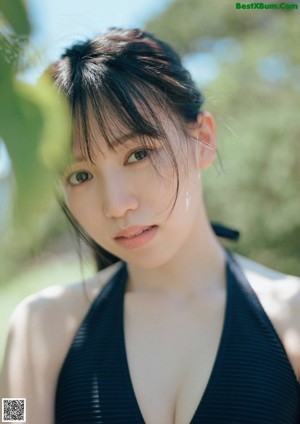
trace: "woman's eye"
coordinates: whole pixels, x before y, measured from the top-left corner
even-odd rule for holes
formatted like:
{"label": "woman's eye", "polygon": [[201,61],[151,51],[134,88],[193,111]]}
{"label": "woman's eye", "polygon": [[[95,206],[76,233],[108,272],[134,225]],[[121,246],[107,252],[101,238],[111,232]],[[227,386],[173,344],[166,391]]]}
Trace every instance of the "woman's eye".
{"label": "woman's eye", "polygon": [[75,172],[69,176],[68,181],[71,185],[79,185],[91,179],[92,177],[93,176],[89,173],[84,171],[78,171],[80,172]]}
{"label": "woman's eye", "polygon": [[132,153],[128,159],[128,163],[132,163],[140,161],[144,159],[149,156],[150,152],[150,149],[145,149],[147,148],[135,151],[133,154]]}

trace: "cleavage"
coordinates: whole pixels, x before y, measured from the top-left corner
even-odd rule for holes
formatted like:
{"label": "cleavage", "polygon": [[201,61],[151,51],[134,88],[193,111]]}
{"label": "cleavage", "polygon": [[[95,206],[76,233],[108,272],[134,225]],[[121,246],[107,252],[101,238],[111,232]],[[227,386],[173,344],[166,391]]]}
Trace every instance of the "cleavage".
{"label": "cleavage", "polygon": [[125,298],[124,330],[125,334],[125,351],[129,374],[137,405],[147,424],[159,424],[158,419],[162,424],[190,422],[199,405],[208,385],[214,366],[215,359],[219,350],[224,318],[225,302],[225,289],[220,295],[205,299],[193,299],[188,302],[168,300],[148,294],[126,293]]}

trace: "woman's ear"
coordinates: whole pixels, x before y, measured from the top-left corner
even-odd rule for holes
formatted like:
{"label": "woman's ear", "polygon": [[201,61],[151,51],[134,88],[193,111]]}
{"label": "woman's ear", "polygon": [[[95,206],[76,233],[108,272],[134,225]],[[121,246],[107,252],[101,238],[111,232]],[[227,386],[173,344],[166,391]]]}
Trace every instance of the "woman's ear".
{"label": "woman's ear", "polygon": [[200,169],[204,169],[210,166],[214,160],[216,153],[217,147],[217,143],[214,120],[212,116],[208,111],[204,111],[199,113],[197,117],[197,121],[193,129],[193,137],[197,139],[199,143],[198,150],[198,157],[199,159],[198,164]]}

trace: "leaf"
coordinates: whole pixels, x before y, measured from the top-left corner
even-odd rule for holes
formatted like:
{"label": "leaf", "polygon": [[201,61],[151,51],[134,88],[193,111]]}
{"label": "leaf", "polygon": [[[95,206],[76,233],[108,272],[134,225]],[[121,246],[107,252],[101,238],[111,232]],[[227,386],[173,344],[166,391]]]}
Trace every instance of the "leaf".
{"label": "leaf", "polygon": [[[47,211],[53,199],[53,176],[42,161],[40,153],[40,143],[48,143],[52,134],[56,143],[60,144],[65,141],[67,133],[64,126],[64,107],[53,104],[54,94],[50,97],[51,88],[48,80],[48,85],[44,82],[43,86],[35,87],[19,83],[15,84],[13,93],[9,88],[4,94],[7,101],[5,107],[0,103],[1,128],[2,136],[5,142],[12,161],[17,187],[17,191],[15,211],[16,223],[29,231],[34,231],[34,227],[39,216]],[[51,117],[49,121],[49,110],[51,110]]]}
{"label": "leaf", "polygon": [[31,31],[31,27],[26,8],[24,1],[20,0],[0,0],[0,13],[2,13],[5,19],[13,29],[16,34],[22,36],[28,36]]}

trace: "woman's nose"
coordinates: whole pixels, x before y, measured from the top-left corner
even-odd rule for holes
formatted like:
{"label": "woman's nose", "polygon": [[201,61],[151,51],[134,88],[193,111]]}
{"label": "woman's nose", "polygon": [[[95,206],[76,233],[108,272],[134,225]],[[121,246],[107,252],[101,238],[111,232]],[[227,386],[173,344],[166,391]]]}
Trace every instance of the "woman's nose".
{"label": "woman's nose", "polygon": [[105,179],[105,185],[104,202],[103,207],[105,216],[108,218],[120,218],[125,216],[128,211],[135,211],[138,207],[138,201],[133,189],[132,185],[126,180],[122,174],[115,174],[111,175]]}

